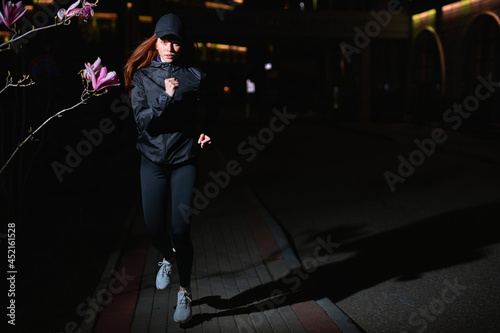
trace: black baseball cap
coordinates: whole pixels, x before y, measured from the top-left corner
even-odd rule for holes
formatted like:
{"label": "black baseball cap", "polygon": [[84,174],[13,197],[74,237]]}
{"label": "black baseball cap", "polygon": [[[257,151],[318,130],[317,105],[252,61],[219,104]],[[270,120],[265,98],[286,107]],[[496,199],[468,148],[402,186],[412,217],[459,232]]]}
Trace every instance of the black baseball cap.
{"label": "black baseball cap", "polygon": [[161,38],[168,35],[172,35],[182,40],[182,23],[180,19],[177,15],[173,14],[166,14],[159,19],[156,25],[155,34],[157,38]]}

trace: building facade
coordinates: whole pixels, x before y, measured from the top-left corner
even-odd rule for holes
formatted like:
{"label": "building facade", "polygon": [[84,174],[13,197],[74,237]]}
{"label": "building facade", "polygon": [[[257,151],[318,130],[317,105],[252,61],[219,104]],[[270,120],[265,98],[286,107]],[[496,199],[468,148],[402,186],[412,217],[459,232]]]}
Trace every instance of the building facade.
{"label": "building facade", "polygon": [[[272,1],[250,0],[216,0],[210,1],[192,0],[99,2],[95,16],[90,23],[81,23],[81,37],[88,45],[86,50],[97,50],[109,61],[113,58],[121,67],[135,46],[153,33],[155,21],[165,12],[177,12],[189,29],[188,41],[194,47],[193,56],[197,65],[214,73],[218,92],[226,106],[243,107],[250,103],[257,112],[265,112],[285,104],[295,113],[365,122],[405,122],[417,126],[427,126],[433,123],[446,124],[445,117],[462,117],[461,131],[476,127],[495,127],[500,121],[500,95],[494,91],[478,103],[463,106],[470,115],[462,116],[459,108],[469,96],[473,97],[480,78],[496,82],[500,79],[498,53],[500,49],[500,0],[423,1],[395,0],[364,1],[314,0],[280,0]],[[34,0],[34,12],[46,9],[58,6]],[[250,81],[254,90],[247,92],[247,85]]]}
{"label": "building facade", "polygon": [[[500,100],[499,87],[494,83],[500,81],[500,18],[500,0],[469,0],[467,1],[447,2],[437,6],[428,6],[412,13],[412,36],[410,84],[409,97],[413,107],[409,111],[409,117],[418,123],[440,122],[450,127],[464,131],[495,131],[500,120]],[[486,86],[484,81],[493,83]]]}

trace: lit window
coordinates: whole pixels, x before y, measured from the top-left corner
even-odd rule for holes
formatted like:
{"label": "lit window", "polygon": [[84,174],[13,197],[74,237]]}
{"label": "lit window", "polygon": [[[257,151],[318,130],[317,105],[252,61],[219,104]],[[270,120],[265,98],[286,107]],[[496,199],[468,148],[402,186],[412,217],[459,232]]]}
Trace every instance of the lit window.
{"label": "lit window", "polygon": [[246,89],[248,94],[251,94],[255,93],[255,83],[253,82],[249,79],[246,80],[246,85],[247,89]]}

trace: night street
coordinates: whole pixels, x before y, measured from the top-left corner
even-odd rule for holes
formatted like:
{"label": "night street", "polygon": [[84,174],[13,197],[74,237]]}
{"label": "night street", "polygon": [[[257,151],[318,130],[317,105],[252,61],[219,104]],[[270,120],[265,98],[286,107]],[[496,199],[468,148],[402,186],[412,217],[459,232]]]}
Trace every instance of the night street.
{"label": "night street", "polygon": [[3,326],[16,333],[163,333],[167,332],[372,333],[500,333],[500,69],[500,0],[216,0],[86,1],[3,1],[0,10],[0,101],[0,244],[2,255]]}
{"label": "night street", "polygon": [[[384,177],[386,171],[397,172],[399,154],[407,157],[417,146],[412,141],[429,137],[426,131],[414,131],[403,125],[360,126],[356,124],[321,122],[296,119],[259,153],[255,159],[243,167],[246,182],[253,189],[289,235],[304,266],[310,267],[311,273],[303,282],[304,288],[316,286],[367,332],[494,332],[500,328],[498,298],[500,287],[497,277],[500,270],[499,236],[496,231],[499,218],[500,185],[498,139],[487,140],[467,137],[451,132],[447,141],[436,148],[404,183],[398,183],[393,194]],[[225,131],[221,140],[225,152],[234,154],[233,159],[243,158],[235,154],[237,145],[258,132],[259,128],[234,127]],[[335,251],[326,257],[323,251],[319,260],[317,248],[321,240],[335,243]]]}

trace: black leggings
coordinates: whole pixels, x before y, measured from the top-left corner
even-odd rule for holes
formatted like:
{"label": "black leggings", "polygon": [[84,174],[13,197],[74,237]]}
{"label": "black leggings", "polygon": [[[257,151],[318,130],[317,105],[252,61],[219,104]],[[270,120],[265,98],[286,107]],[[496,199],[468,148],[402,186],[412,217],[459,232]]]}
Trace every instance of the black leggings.
{"label": "black leggings", "polygon": [[[142,202],[146,226],[153,244],[167,260],[173,257],[173,245],[176,252],[176,260],[179,273],[180,286],[186,288],[190,286],[190,282],[193,260],[193,247],[190,235],[190,224],[179,207],[192,207],[193,190],[197,179],[197,166],[193,164],[186,164],[176,167],[162,167],[142,157],[141,162],[141,172]],[[168,205],[166,201],[170,191],[172,240],[169,236],[167,222]]]}

